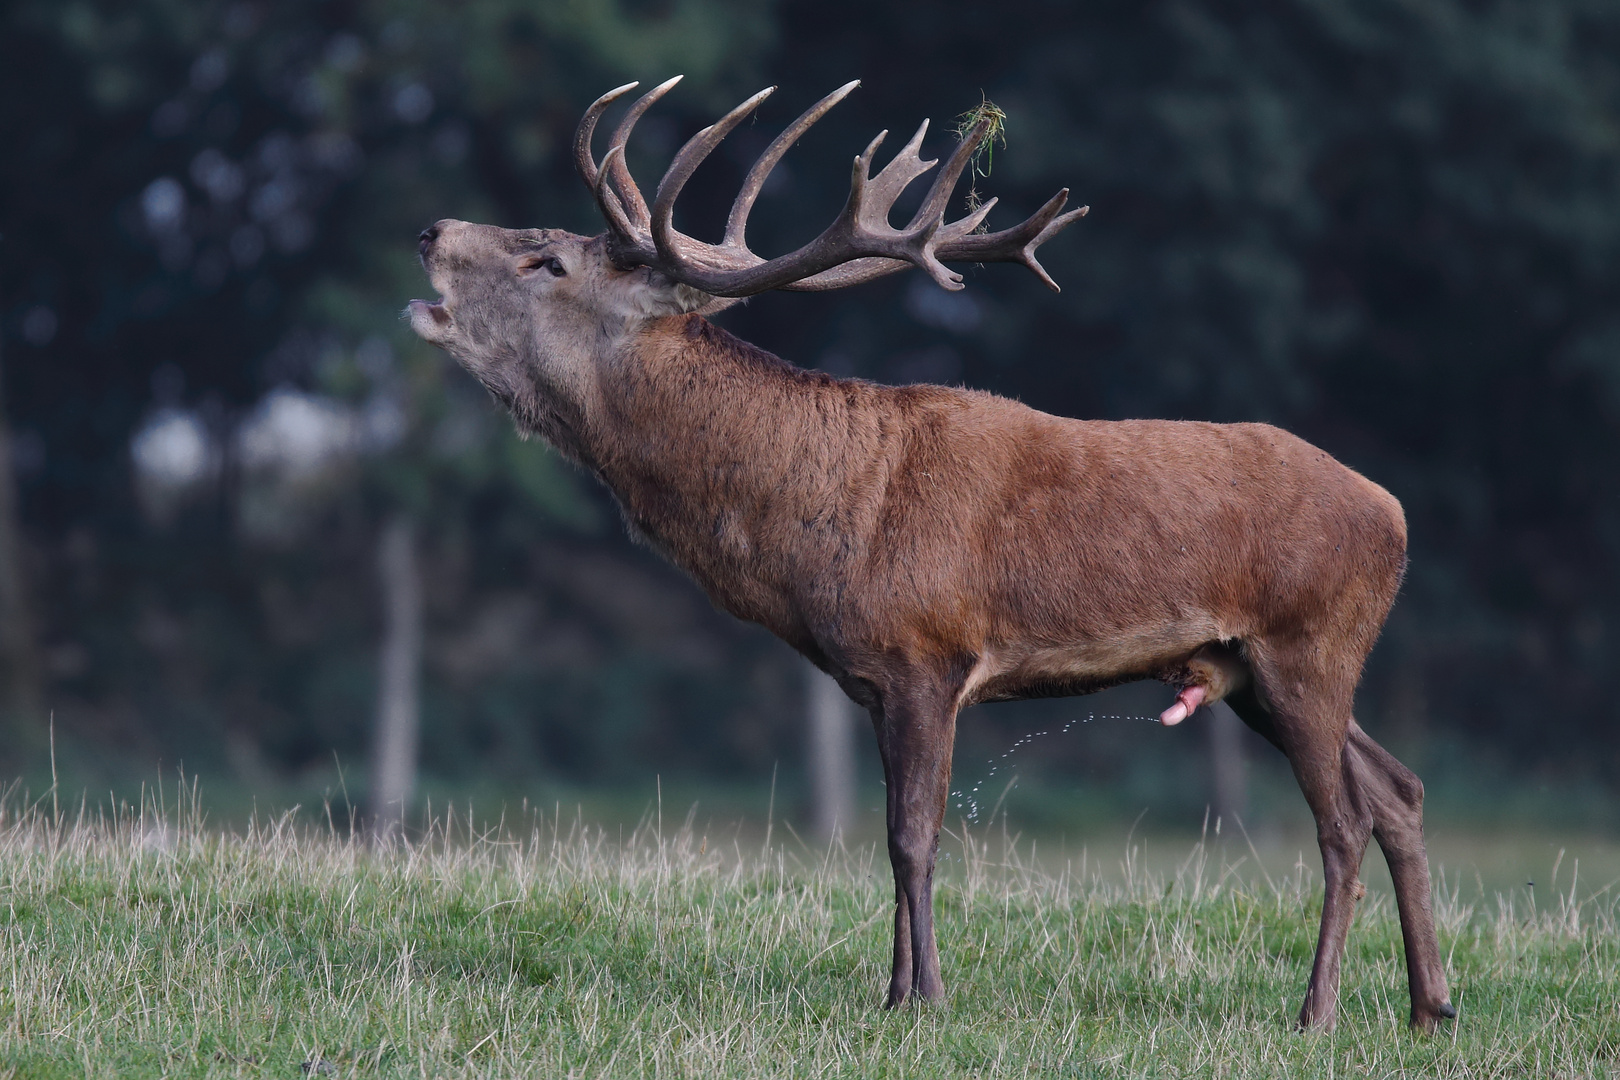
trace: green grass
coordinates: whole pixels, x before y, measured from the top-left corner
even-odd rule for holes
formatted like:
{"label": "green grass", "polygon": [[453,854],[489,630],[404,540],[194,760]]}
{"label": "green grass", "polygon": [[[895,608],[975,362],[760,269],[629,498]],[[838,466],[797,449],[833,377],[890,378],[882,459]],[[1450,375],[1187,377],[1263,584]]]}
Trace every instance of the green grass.
{"label": "green grass", "polygon": [[1571,892],[1534,910],[1504,897],[1472,905],[1441,889],[1442,945],[1463,1019],[1432,1039],[1410,1034],[1398,927],[1387,898],[1370,895],[1352,933],[1337,1033],[1305,1036],[1292,1031],[1312,949],[1317,895],[1308,871],[1254,881],[1195,846],[1174,872],[1154,876],[1129,865],[1111,881],[1074,867],[1051,869],[983,834],[949,838],[937,905],[949,1004],[887,1012],[879,1008],[888,960],[891,887],[885,858],[873,851],[745,844],[651,822],[623,838],[552,820],[470,837],[458,818],[443,819],[421,841],[380,850],[288,816],[229,833],[207,829],[186,806],[67,818],[13,804],[0,811],[0,1073],[26,1077],[573,1076],[1613,1076],[1620,1067],[1620,947],[1614,891]]}

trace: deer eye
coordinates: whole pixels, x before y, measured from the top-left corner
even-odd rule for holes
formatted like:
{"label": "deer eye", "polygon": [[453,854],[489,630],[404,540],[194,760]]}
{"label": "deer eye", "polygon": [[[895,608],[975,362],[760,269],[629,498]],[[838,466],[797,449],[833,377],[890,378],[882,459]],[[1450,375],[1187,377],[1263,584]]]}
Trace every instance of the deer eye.
{"label": "deer eye", "polygon": [[519,272],[531,273],[543,268],[547,270],[555,277],[565,276],[567,272],[561,260],[554,256],[528,256],[521,260],[518,265]]}

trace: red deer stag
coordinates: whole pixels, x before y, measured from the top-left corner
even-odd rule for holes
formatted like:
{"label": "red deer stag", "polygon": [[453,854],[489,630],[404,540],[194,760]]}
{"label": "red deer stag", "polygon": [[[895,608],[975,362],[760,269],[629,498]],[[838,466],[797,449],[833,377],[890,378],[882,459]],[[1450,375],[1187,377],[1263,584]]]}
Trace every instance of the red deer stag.
{"label": "red deer stag", "polygon": [[803,248],[766,261],[746,246],[746,219],[771,169],[802,134],[857,84],[825,97],[774,140],[745,178],[719,244],[702,243],[673,228],[673,204],[700,163],[771,91],[758,93],[679,150],[648,206],[625,164],[625,145],[638,118],[675,83],[671,79],[632,104],[598,164],[591,139],[602,112],[636,84],[610,91],[587,110],[575,139],[577,165],[609,227],[597,237],[442,220],[420,235],[420,257],[441,300],[410,302],[414,331],[447,350],[515,414],[516,422],[595,474],[615,494],[630,528],[696,579],[721,609],[765,626],[834,677],[872,716],[887,783],[887,836],[897,892],[890,1004],[943,997],[932,910],[932,876],[947,799],[956,717],[970,703],[1086,692],[1128,680],[1158,678],[1180,688],[1164,724],[1222,699],[1287,756],[1316,820],[1326,885],[1319,939],[1300,1024],[1333,1025],[1342,953],[1360,887],[1356,874],[1370,835],[1381,843],[1395,884],[1406,949],[1413,1025],[1424,1030],[1453,1015],[1434,928],[1418,778],[1368,737],[1351,716],[1353,691],[1403,576],[1406,537],[1402,508],[1388,492],[1295,437],[1267,425],[1148,421],[1096,422],[1054,417],[987,393],[929,385],[891,387],[801,370],[713,326],[703,316],[763,290],[832,290],[917,266],[948,290],[963,283],[944,263],[1021,262],[1054,289],[1034,250],[1078,217],[1062,190],[1024,223],[1000,232],[978,232],[994,199],[954,222],[943,217],[957,179],[989,132],[986,118],[966,133],[904,229],[888,222],[900,193],[937,163],[919,157],[926,123],[885,168],[871,172],[881,133],[854,162],[850,195],[836,220]]}

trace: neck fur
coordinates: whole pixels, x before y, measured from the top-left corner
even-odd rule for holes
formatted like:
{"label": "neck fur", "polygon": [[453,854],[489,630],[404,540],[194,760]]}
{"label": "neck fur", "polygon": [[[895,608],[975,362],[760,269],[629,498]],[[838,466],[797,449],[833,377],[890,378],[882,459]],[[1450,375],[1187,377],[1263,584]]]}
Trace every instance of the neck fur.
{"label": "neck fur", "polygon": [[874,528],[874,495],[898,460],[900,439],[887,388],[799,369],[692,314],[650,321],[597,365],[597,386],[589,399],[572,406],[554,405],[534,428],[594,472],[614,492],[631,529],[696,578],[722,607],[781,631],[796,620],[782,607],[801,582],[848,547],[849,535]]}

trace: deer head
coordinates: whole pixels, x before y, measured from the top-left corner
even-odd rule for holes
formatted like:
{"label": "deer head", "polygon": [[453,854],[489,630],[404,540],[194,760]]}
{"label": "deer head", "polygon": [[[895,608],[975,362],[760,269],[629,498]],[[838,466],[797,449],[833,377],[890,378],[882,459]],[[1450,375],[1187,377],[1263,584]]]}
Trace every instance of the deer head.
{"label": "deer head", "polygon": [[906,226],[896,229],[888,220],[895,203],[908,186],[939,163],[919,157],[927,120],[894,159],[873,176],[873,158],[888,132],[881,132],[854,161],[849,195],[841,213],[820,235],[796,251],[768,260],[752,253],[744,239],[748,216],[771,171],[797,139],[859,84],[852,81],[816,103],[772,142],[748,173],[731,209],[721,243],[707,244],[678,232],[672,222],[675,201],[698,166],[775,88],[763,90],[693,137],[674,157],[649,206],[624,163],[625,146],[639,118],[679,81],[677,77],[654,88],[629,107],[599,164],[592,154],[592,136],[605,109],[639,84],[621,86],[593,102],[577,128],[575,161],[609,228],[590,239],[558,230],[514,230],[445,220],[420,234],[420,255],[441,300],[410,302],[409,319],[419,336],[448,350],[498,397],[527,417],[546,410],[541,398],[582,406],[592,393],[594,364],[645,322],[669,315],[715,312],[741,298],[769,290],[820,291],[841,288],[918,266],[944,289],[962,289],[962,276],[946,267],[946,262],[1019,262],[1056,290],[1056,285],[1034,257],[1039,245],[1089,210],[1062,211],[1069,192],[1061,190],[1025,222],[997,233],[978,231],[997,200],[990,199],[957,221],[944,220],[951,191],[992,129],[989,116],[968,129]]}

